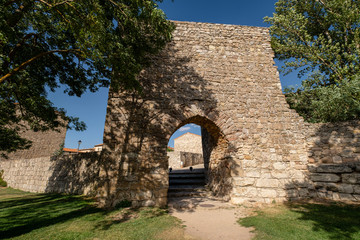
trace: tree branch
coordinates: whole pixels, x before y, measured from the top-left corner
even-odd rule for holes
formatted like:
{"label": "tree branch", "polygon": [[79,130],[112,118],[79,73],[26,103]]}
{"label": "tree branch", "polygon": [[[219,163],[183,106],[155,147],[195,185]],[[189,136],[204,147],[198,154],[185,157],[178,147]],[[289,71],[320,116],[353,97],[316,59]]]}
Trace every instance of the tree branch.
{"label": "tree branch", "polygon": [[54,7],[65,4],[69,4],[69,2],[73,2],[73,0],[67,0],[59,3],[53,4],[51,4],[43,0],[37,0],[45,4],[50,7]]}
{"label": "tree branch", "polygon": [[82,52],[78,49],[70,49],[68,50],[54,50],[46,52],[41,53],[30,59],[24,62],[14,69],[5,75],[0,78],[0,83],[1,83],[8,78],[12,76],[30,64],[34,61],[44,56],[55,53],[59,53],[78,52]]}
{"label": "tree branch", "polygon": [[26,40],[27,40],[33,36],[38,36],[38,34],[36,33],[30,33],[26,35],[21,39],[21,41],[17,43],[13,49],[9,52],[9,58],[12,59],[12,57],[16,51],[17,49],[18,48],[24,44]]}

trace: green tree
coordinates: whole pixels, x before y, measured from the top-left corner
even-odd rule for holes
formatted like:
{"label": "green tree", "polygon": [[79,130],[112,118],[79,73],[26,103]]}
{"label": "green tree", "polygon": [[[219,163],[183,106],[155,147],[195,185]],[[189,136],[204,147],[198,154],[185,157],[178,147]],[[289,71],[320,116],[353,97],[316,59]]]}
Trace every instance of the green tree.
{"label": "green tree", "polygon": [[342,121],[360,118],[360,97],[359,93],[360,83],[360,1],[354,0],[278,0],[273,17],[266,17],[265,21],[271,24],[270,30],[272,46],[278,59],[285,62],[282,71],[286,74],[297,69],[299,78],[303,78],[302,85],[299,89],[286,89],[287,100],[291,107],[297,110],[299,114],[309,121]]}
{"label": "green tree", "polygon": [[44,131],[57,128],[65,123],[71,128],[79,130],[85,129],[85,124],[74,117],[67,116],[65,110],[56,108],[47,98],[47,89],[53,91],[61,85],[67,86],[65,92],[70,95],[80,96],[87,90],[94,92],[100,87],[107,87],[111,84],[112,89],[140,90],[141,86],[137,80],[137,75],[150,61],[151,55],[157,53],[171,38],[171,33],[174,28],[173,24],[167,20],[163,12],[157,8],[157,3],[163,0],[0,0],[0,150],[9,152],[30,147],[30,142],[19,135],[20,126],[28,127],[35,131]]}

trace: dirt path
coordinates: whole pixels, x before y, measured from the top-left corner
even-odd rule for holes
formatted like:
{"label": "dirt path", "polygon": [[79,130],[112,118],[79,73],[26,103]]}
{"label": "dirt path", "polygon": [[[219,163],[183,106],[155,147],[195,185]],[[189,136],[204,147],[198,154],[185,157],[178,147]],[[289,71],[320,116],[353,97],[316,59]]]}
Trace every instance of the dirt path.
{"label": "dirt path", "polygon": [[249,211],[244,207],[238,207],[225,202],[220,201],[213,198],[178,198],[169,200],[169,206],[170,214],[182,220],[184,225],[186,226],[185,233],[189,239],[214,240],[250,240],[254,235],[250,232],[253,229],[243,227],[236,222],[239,218],[247,216]]}

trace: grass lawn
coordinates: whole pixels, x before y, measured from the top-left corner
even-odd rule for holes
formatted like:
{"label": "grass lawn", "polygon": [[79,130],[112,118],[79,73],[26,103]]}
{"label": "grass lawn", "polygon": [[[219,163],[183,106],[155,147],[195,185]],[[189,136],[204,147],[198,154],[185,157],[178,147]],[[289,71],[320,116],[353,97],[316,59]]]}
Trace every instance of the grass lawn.
{"label": "grass lawn", "polygon": [[90,239],[94,240],[111,239],[119,239],[123,240],[130,239],[138,240],[149,239],[183,239],[183,229],[179,220],[167,214],[167,210],[155,208],[143,208],[137,209],[123,208],[112,211],[106,211],[96,208],[92,199],[81,196],[53,194],[34,194],[8,188],[0,188],[0,239]]}
{"label": "grass lawn", "polygon": [[345,239],[360,239],[360,205],[350,205],[331,203],[324,204],[304,203],[293,203],[284,205],[276,205],[257,211],[257,215],[238,220],[240,224],[247,227],[254,227],[256,235],[255,239],[275,239],[294,240],[298,239],[305,240],[311,240],[332,239],[336,240]]}

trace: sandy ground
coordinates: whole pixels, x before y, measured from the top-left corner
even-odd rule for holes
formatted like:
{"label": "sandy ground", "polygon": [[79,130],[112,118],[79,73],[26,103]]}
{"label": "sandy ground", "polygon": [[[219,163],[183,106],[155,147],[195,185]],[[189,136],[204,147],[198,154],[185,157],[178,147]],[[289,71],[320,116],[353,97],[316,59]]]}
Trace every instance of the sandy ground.
{"label": "sandy ground", "polygon": [[169,201],[169,206],[170,214],[182,220],[185,226],[185,233],[188,239],[215,240],[248,240],[255,236],[251,232],[252,228],[246,228],[237,223],[238,218],[247,216],[250,212],[244,207],[231,205],[231,204],[212,198],[177,198]]}

